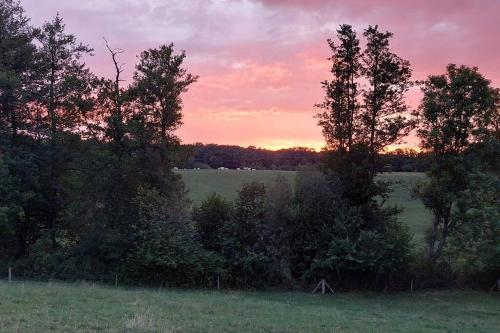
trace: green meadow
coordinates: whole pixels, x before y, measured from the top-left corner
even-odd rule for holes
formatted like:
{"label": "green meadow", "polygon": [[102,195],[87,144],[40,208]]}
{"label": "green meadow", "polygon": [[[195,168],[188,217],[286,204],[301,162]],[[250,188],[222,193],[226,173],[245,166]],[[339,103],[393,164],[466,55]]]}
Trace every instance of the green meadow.
{"label": "green meadow", "polygon": [[387,294],[375,293],[341,293],[334,296],[315,296],[308,293],[290,292],[259,292],[143,289],[127,289],[83,284],[0,282],[0,332],[10,333],[19,332],[138,332],[215,332],[377,332],[497,332],[500,325],[500,299],[498,295],[472,291],[449,291]]}
{"label": "green meadow", "polygon": [[[295,171],[258,170],[254,171],[240,170],[179,170],[189,191],[188,194],[194,205],[198,205],[209,195],[214,192],[219,194],[229,200],[234,200],[238,194],[238,190],[243,183],[251,182],[255,181],[259,182],[270,183],[280,176],[287,178],[293,187]],[[410,231],[413,235],[414,244],[422,244],[424,240],[424,235],[426,227],[430,222],[431,216],[418,199],[413,199],[411,195],[411,190],[415,183],[425,177],[423,173],[411,172],[396,172],[394,173],[387,173],[380,175],[380,179],[393,182],[391,195],[386,204],[393,205],[403,208],[403,212],[399,216],[400,220],[408,226]]]}
{"label": "green meadow", "polygon": [[[160,332],[373,332],[496,332],[500,326],[500,295],[470,290],[452,291],[434,291],[410,293],[383,293],[355,292],[321,296],[303,292],[272,292],[232,291],[126,288],[97,285],[88,282],[76,283],[34,282],[0,282],[0,332],[124,332],[135,333]],[[254,181],[270,183],[279,175],[286,177],[292,185],[296,174],[288,171],[180,170],[192,201],[196,206],[213,191],[233,201],[242,183]],[[418,173],[391,173],[380,175],[381,179],[393,182],[393,191],[387,203],[405,208],[399,219],[408,225],[417,244],[422,245],[424,231],[431,218],[419,201],[411,198],[411,187],[425,175]]]}

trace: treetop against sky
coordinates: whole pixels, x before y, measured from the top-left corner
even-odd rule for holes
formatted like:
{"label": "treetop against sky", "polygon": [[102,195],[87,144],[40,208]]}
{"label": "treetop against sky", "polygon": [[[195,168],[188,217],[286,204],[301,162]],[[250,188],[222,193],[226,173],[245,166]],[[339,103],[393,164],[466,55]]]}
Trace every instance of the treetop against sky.
{"label": "treetop against sky", "polygon": [[[70,32],[95,49],[95,56],[86,60],[93,70],[102,76],[112,77],[114,68],[102,38],[106,38],[111,46],[123,49],[120,60],[124,65],[123,77],[130,81],[139,51],[162,44],[173,42],[178,50],[184,49],[187,55],[186,68],[200,77],[184,98],[184,124],[177,132],[183,141],[189,143],[198,141],[279,148],[294,146],[305,146],[320,148],[324,143],[320,129],[316,124],[314,104],[321,102],[323,95],[320,82],[330,78],[329,48],[326,39],[334,37],[340,23],[352,24],[359,34],[370,24],[378,24],[381,30],[389,30],[395,34],[391,42],[392,51],[411,62],[414,80],[424,80],[428,74],[443,73],[448,62],[476,66],[496,86],[500,86],[500,67],[497,56],[500,52],[498,16],[500,9],[500,1],[494,0],[467,1],[463,0],[415,1],[378,0],[374,1],[291,0],[205,1],[113,0],[62,1],[54,0],[21,0],[34,25],[40,25],[60,11]],[[407,95],[408,103],[415,108],[420,98],[419,88],[413,87]],[[418,141],[412,134],[406,141],[408,146],[416,146]]]}

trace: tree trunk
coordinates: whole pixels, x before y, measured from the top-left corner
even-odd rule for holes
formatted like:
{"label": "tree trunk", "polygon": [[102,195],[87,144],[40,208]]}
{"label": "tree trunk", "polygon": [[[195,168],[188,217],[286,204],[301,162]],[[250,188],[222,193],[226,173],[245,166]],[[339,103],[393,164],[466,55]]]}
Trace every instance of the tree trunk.
{"label": "tree trunk", "polygon": [[[436,217],[436,221],[433,225],[432,236],[428,243],[428,262],[433,265],[441,256],[446,244],[450,229],[450,217],[452,206],[451,205],[445,209],[448,210],[443,214]],[[439,231],[439,225],[443,225],[441,233]]]}
{"label": "tree trunk", "polygon": [[57,144],[57,123],[55,105],[55,65],[53,64],[51,68],[51,73],[49,91],[49,99],[48,112],[50,120],[50,144],[49,181],[49,196],[48,200],[49,202],[48,225],[53,248],[57,247],[55,225],[57,213],[57,202],[56,198],[57,194],[56,173],[56,160],[57,152],[56,154]]}

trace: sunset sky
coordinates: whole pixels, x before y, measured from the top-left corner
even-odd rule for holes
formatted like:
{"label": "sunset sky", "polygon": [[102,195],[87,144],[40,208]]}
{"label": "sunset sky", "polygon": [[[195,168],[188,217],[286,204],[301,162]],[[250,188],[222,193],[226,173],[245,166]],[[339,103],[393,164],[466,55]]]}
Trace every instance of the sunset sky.
{"label": "sunset sky", "polygon": [[[144,49],[172,42],[178,50],[183,49],[187,52],[186,68],[201,77],[184,97],[184,125],[177,132],[185,144],[196,142],[261,146],[273,149],[294,146],[320,148],[323,144],[321,132],[313,116],[317,111],[313,106],[324,98],[319,81],[330,79],[329,70],[327,38],[334,36],[340,23],[352,24],[359,33],[370,24],[378,24],[381,29],[395,33],[392,43],[394,51],[412,63],[414,79],[423,79],[429,74],[442,73],[449,62],[476,66],[495,86],[500,87],[500,0],[449,0],[419,1],[375,0],[371,1],[295,0],[198,1],[136,0],[22,0],[23,4],[34,25],[40,25],[60,11],[68,31],[95,49],[95,56],[86,60],[93,70],[100,75],[111,77],[113,69],[111,61],[101,38],[106,37],[110,44],[125,51],[120,60],[125,64],[125,79],[131,79],[137,54]],[[408,101],[413,108],[418,104],[419,92],[415,89],[408,94]],[[406,144],[413,147],[418,144],[414,137],[409,137]]]}

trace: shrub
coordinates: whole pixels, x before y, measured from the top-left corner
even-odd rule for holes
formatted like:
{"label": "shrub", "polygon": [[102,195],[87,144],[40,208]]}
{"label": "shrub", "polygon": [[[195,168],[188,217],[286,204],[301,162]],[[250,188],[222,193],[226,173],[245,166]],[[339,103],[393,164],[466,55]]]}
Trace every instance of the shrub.
{"label": "shrub", "polygon": [[189,219],[188,202],[178,192],[170,195],[162,195],[155,188],[141,187],[138,192],[139,220],[136,227],[137,237],[133,248],[126,260],[125,271],[127,278],[135,282],[141,282],[149,284],[157,284],[170,286],[175,285],[198,285],[206,282],[209,277],[217,273],[221,266],[220,260],[217,255],[204,249],[198,241],[194,227]]}

